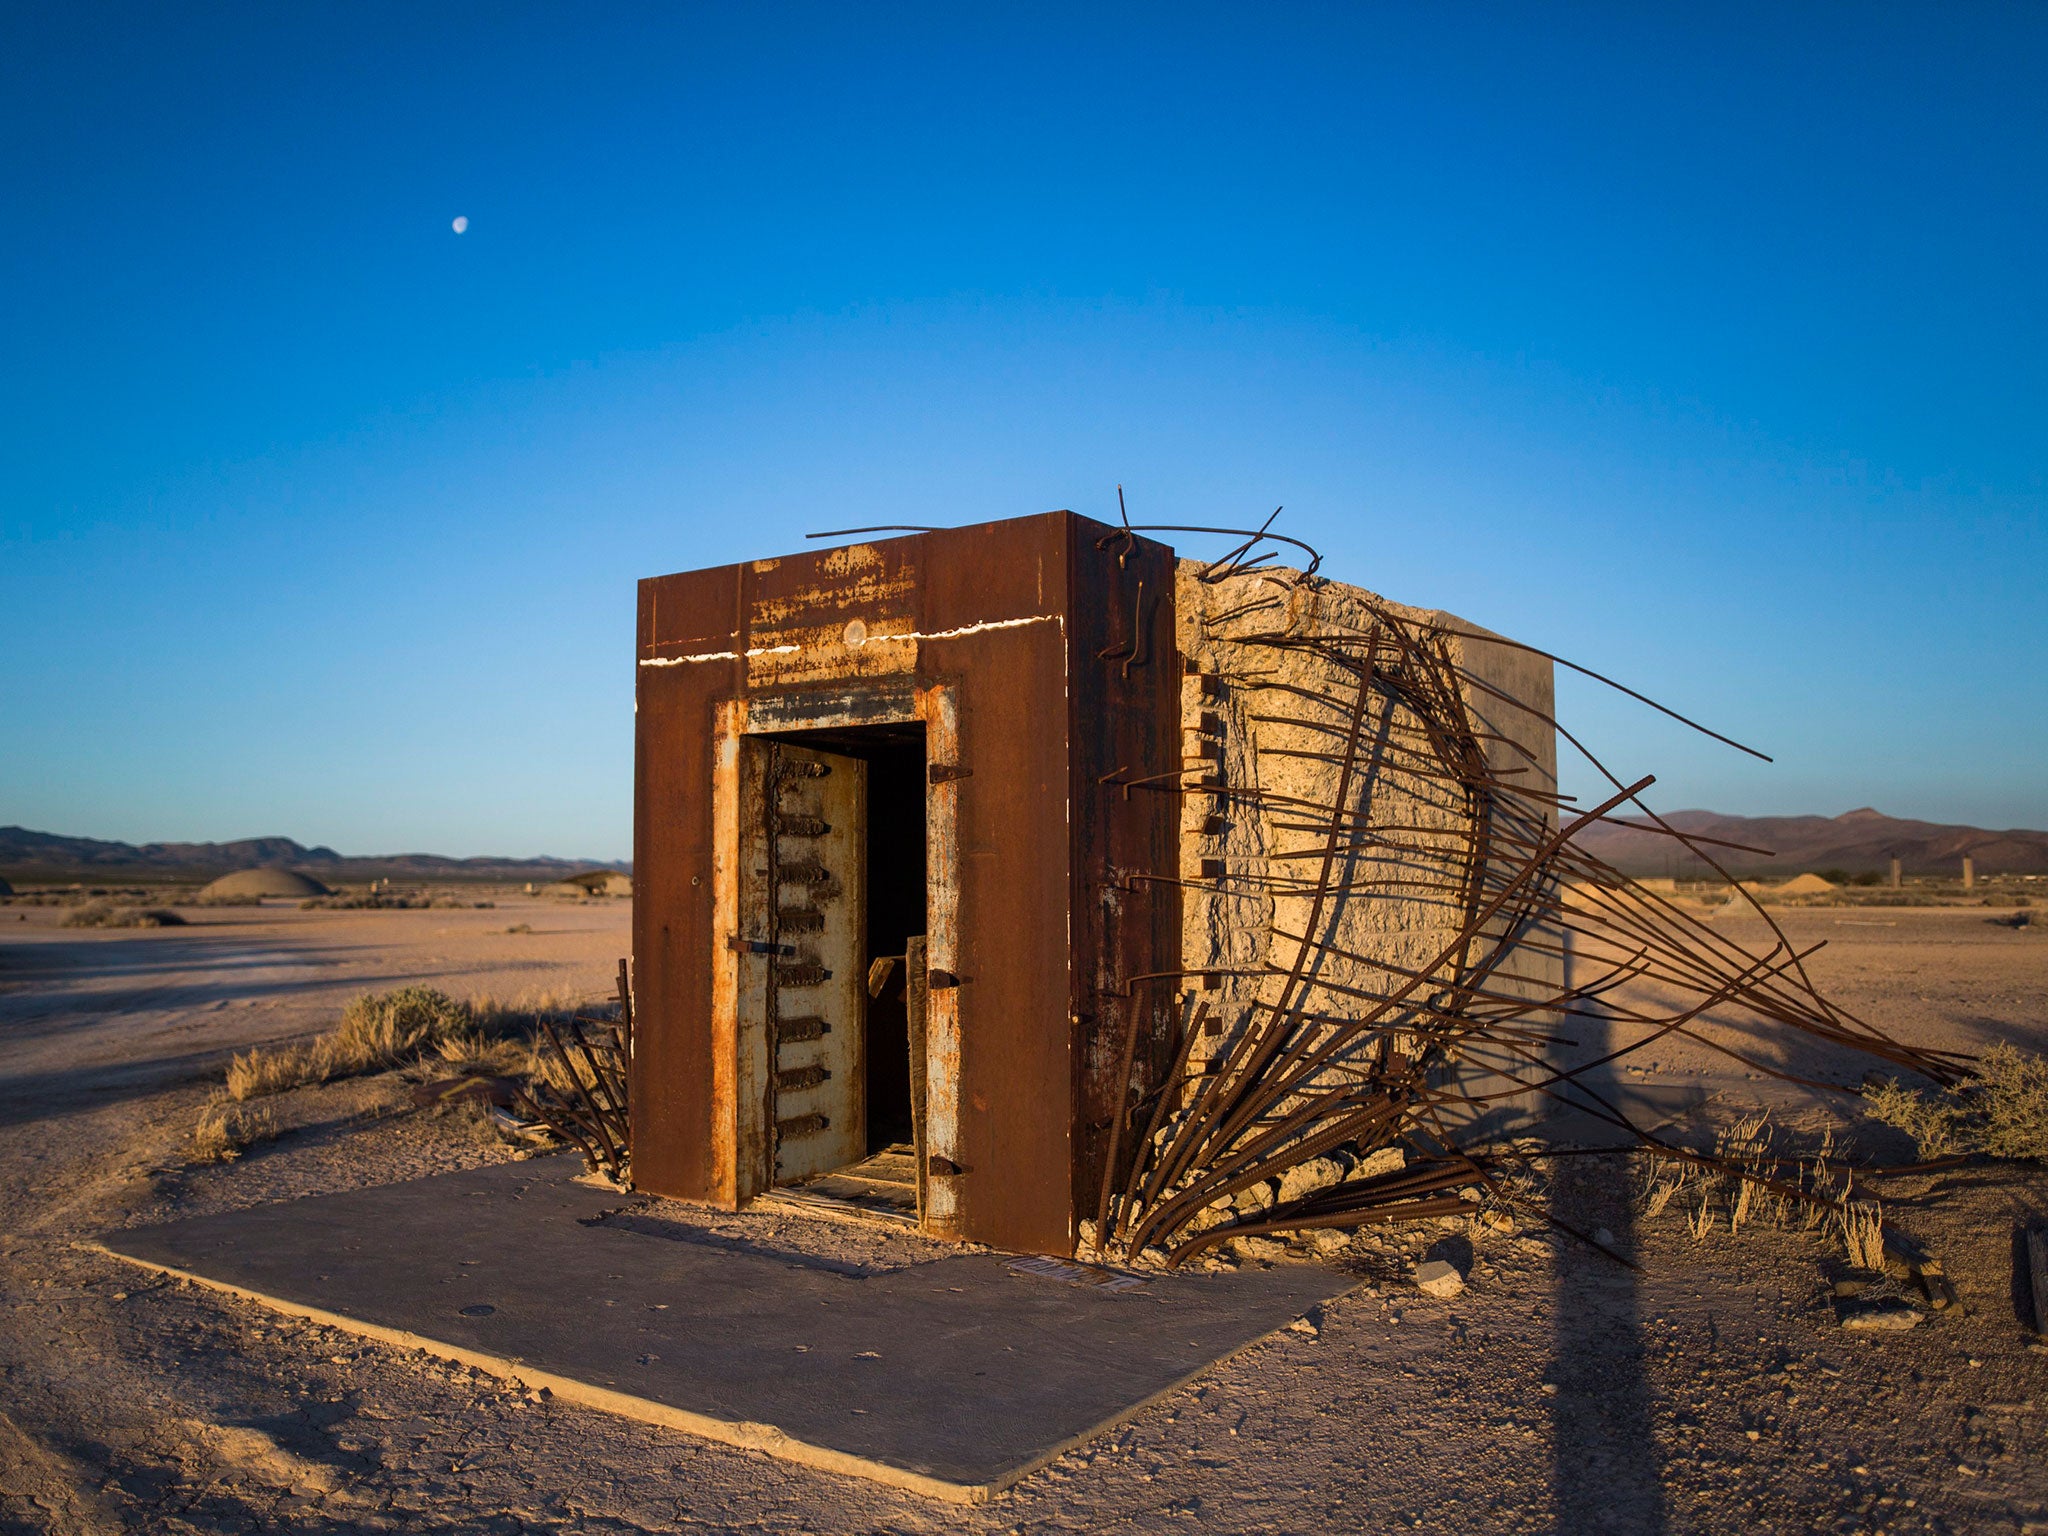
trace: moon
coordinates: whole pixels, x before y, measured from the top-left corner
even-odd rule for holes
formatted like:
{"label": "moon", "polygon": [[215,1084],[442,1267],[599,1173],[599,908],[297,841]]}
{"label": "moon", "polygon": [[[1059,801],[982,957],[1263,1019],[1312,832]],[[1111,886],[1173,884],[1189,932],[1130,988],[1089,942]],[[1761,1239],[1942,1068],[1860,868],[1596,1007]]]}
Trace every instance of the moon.
{"label": "moon", "polygon": [[469,218],[465,215],[455,217],[451,226],[454,232],[459,235],[465,232],[469,226]]}

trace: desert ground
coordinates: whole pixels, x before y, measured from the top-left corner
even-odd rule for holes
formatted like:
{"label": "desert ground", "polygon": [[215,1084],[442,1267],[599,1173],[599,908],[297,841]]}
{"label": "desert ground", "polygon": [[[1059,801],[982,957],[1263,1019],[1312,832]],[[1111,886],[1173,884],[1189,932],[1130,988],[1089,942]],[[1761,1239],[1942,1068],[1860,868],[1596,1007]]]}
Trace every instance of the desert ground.
{"label": "desert ground", "polygon": [[[1986,1166],[1872,1183],[1889,1216],[1940,1256],[1964,1303],[1904,1333],[1845,1332],[1828,1296],[1841,1249],[1823,1232],[1761,1226],[1694,1239],[1680,1208],[1643,1216],[1617,1158],[1557,1159],[1539,1193],[1553,1215],[1607,1230],[1638,1271],[1560,1239],[1537,1218],[1364,1238],[1318,1261],[1303,1248],[1270,1257],[1344,1266],[1355,1289],[981,1507],[962,1509],[558,1402],[497,1379],[137,1270],[88,1246],[108,1229],[431,1174],[517,1155],[464,1110],[414,1110],[404,1070],[294,1091],[275,1103],[284,1133],[231,1163],[191,1163],[190,1131],[234,1050],[311,1036],[358,993],[420,982],[462,997],[602,996],[627,945],[627,903],[554,904],[512,896],[485,910],[303,911],[287,905],[190,911],[184,927],[99,931],[61,928],[61,907],[0,906],[0,1531],[126,1531],[1356,1532],[2048,1532],[2047,1357],[2015,1275],[2015,1233],[2048,1213],[2048,1177],[2034,1167]],[[1995,926],[1980,909],[1858,907],[1784,913],[1795,942],[1830,941],[1810,969],[1837,1002],[1904,1039],[1973,1048],[2003,1037],[2048,1046],[2048,931]],[[1833,1121],[1873,1154],[1899,1156],[1898,1139],[1841,1104],[1787,1098],[1774,1084],[1676,1049],[1642,1063],[1642,1085],[1684,1090],[1723,1122],[1764,1097],[1789,1126]],[[1470,1287],[1448,1301],[1422,1295],[1407,1276],[1425,1249],[1462,1244]],[[784,1222],[778,1241],[859,1246],[851,1231]],[[1727,931],[1753,942],[1764,925],[1731,914]],[[670,1206],[671,1220],[750,1221]]]}

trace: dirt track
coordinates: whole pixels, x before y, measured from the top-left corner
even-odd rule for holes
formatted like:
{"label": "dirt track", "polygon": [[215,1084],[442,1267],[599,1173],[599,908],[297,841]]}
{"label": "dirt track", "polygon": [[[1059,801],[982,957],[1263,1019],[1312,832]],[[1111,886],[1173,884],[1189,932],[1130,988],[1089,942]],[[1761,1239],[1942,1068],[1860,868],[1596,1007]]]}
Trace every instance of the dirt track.
{"label": "dirt track", "polygon": [[[424,980],[457,994],[602,993],[625,943],[625,907],[514,903],[488,911],[195,913],[191,928],[102,933],[57,929],[55,908],[0,911],[0,1530],[345,1530],[1174,1531],[2048,1531],[2042,1391],[2048,1364],[2018,1320],[2010,1249],[2016,1222],[2048,1212],[2048,1178],[1998,1169],[1886,1188],[1889,1210],[1945,1258],[1969,1312],[1875,1339],[1841,1332],[1822,1294],[1829,1246],[1815,1236],[1767,1231],[1695,1245],[1674,1211],[1637,1229],[1614,1170],[1588,1160],[1552,1191],[1558,1214],[1609,1228],[1643,1263],[1640,1275],[1524,1230],[1420,1234],[1404,1253],[1358,1245],[1345,1258],[1362,1282],[1306,1332],[1262,1344],[985,1508],[964,1512],[524,1395],[485,1378],[143,1275],[75,1246],[104,1228],[430,1172],[507,1155],[460,1117],[411,1112],[394,1075],[293,1094],[279,1106],[292,1131],[235,1165],[182,1169],[180,1147],[228,1049],[323,1028],[355,991]],[[2048,1034],[2048,935],[1990,928],[1979,914],[1921,911],[1797,914],[1793,936],[1836,939],[1814,968],[1840,1001],[1892,1030],[1935,1044]],[[1451,1302],[1424,1299],[1399,1277],[1423,1240],[1475,1243],[1472,1290]],[[1702,1082],[1707,1066],[1677,1057],[1657,1064],[1658,1080]],[[1756,1084],[1724,1073],[1706,1085],[1724,1108]]]}

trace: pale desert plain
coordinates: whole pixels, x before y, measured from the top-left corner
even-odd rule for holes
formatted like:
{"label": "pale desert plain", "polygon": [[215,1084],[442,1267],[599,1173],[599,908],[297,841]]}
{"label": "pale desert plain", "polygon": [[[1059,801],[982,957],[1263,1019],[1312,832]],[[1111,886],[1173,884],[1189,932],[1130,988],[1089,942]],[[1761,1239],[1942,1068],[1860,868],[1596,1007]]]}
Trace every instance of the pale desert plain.
{"label": "pale desert plain", "polygon": [[[491,908],[384,911],[194,908],[183,927],[99,931],[60,927],[60,906],[0,906],[0,1531],[1180,1532],[2001,1532],[2048,1531],[2047,1360],[2016,1263],[2017,1233],[2048,1213],[2048,1176],[2028,1165],[1986,1164],[1869,1184],[1890,1219],[1939,1256],[1962,1302],[1906,1332],[1857,1333],[1839,1327],[1829,1288],[1841,1247],[1826,1231],[1760,1224],[1695,1239],[1681,1201],[1652,1218],[1616,1158],[1554,1161],[1539,1192],[1553,1215],[1610,1232],[1638,1271],[1559,1237],[1539,1219],[1363,1237],[1320,1257],[1304,1245],[1267,1257],[1342,1269],[1354,1288],[979,1507],[954,1506],[558,1401],[545,1392],[136,1269],[92,1246],[106,1231],[455,1170],[523,1155],[465,1109],[415,1109],[410,1068],[293,1091],[272,1101],[283,1131],[232,1162],[192,1162],[191,1132],[234,1051],[327,1030],[352,996],[419,982],[460,997],[603,996],[628,945],[630,902],[559,903],[502,895]],[[1858,906],[1779,913],[1831,999],[1905,1041],[1975,1050],[1999,1039],[2048,1046],[2048,931],[1997,924],[1983,908]],[[1762,1102],[1792,1131],[1831,1122],[1868,1156],[1911,1155],[1848,1096],[1821,1102],[1677,1049],[1648,1052],[1628,1084],[1704,1101],[1694,1113],[1723,1123]],[[920,1262],[931,1245],[834,1224],[668,1206],[669,1219],[877,1268]],[[1419,1293],[1413,1263],[1447,1238],[1467,1244],[1468,1288],[1450,1300]],[[1710,918],[1745,943],[1764,941],[1754,915]]]}

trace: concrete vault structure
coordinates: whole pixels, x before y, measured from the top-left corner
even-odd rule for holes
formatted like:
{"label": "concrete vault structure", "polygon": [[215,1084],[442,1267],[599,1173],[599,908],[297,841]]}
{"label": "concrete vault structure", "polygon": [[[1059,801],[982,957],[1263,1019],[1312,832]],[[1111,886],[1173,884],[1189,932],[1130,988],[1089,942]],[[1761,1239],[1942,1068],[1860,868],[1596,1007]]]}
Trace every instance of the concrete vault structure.
{"label": "concrete vault structure", "polygon": [[[1299,932],[1322,934],[1314,963],[1341,996],[1340,955],[1419,966],[1458,925],[1458,913],[1400,876],[1403,864],[1469,836],[1470,807],[1402,767],[1398,700],[1384,709],[1369,756],[1371,814],[1407,831],[1330,901],[1264,878],[1314,849],[1288,798],[1326,799],[1336,769],[1324,726],[1273,702],[1330,689],[1310,653],[1286,650],[1290,624],[1325,631],[1382,600],[1312,576],[1273,588],[1270,569],[1215,571],[1131,531],[1060,512],[647,579],[639,587],[632,1107],[634,1185],[650,1192],[737,1206],[781,1190],[881,1208],[931,1234],[1059,1255],[1084,1247],[1170,1075],[1216,1058],[1301,956]],[[1556,788],[1550,662],[1447,621],[1483,749],[1540,796]],[[1554,992],[1556,964],[1535,950],[1504,967],[1495,986]],[[1256,784],[1256,805],[1234,799],[1233,786]]]}

